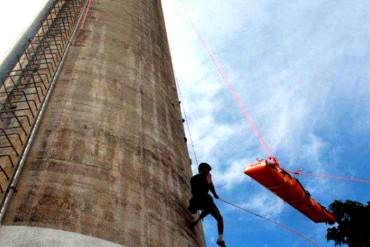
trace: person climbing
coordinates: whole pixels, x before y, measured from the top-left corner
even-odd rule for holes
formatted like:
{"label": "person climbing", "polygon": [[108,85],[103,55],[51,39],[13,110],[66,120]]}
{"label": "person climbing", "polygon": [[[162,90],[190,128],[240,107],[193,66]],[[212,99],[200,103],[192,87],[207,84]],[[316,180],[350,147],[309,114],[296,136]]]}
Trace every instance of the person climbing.
{"label": "person climbing", "polygon": [[222,247],[226,247],[225,240],[224,242],[223,235],[224,227],[223,218],[212,197],[209,193],[210,190],[214,197],[214,198],[219,199],[219,197],[215,190],[212,180],[210,172],[212,170],[211,166],[207,163],[201,163],[198,167],[198,174],[193,176],[190,181],[191,185],[192,198],[190,200],[188,209],[192,214],[196,214],[198,210],[201,210],[201,213],[197,220],[193,221],[190,225],[193,227],[200,221],[209,214],[210,214],[216,219],[218,227],[218,235],[217,244]]}

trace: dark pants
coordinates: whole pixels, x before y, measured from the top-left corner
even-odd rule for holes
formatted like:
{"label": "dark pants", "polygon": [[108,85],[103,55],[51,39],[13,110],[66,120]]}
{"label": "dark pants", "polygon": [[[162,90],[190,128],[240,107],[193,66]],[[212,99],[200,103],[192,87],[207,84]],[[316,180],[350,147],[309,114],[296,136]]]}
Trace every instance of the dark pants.
{"label": "dark pants", "polygon": [[215,218],[218,224],[218,230],[219,234],[223,234],[223,227],[224,229],[223,222],[223,218],[218,208],[214,202],[212,197],[208,194],[204,196],[195,196],[190,199],[189,204],[190,204],[188,208],[190,212],[194,214],[195,212],[196,214],[197,210],[201,210],[203,212],[201,212],[199,220],[203,219],[205,217],[210,214]]}

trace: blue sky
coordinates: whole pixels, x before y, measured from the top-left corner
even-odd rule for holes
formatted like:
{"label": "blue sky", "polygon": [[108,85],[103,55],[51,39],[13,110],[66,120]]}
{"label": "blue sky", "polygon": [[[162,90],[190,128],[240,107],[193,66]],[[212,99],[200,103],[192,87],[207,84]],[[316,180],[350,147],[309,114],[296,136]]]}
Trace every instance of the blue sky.
{"label": "blue sky", "polygon": [[[182,95],[183,106],[186,111],[199,160],[213,164],[213,177],[220,193],[223,197],[299,230],[323,246],[334,246],[333,242],[325,241],[326,224],[315,224],[243,174],[246,163],[265,156],[252,132],[243,119],[232,96],[221,81],[214,66],[190,25],[188,14],[209,44],[223,66],[226,73],[240,94],[266,140],[285,168],[331,175],[370,178],[370,147],[368,142],[370,135],[370,24],[370,1],[326,1],[322,0],[302,1],[243,0],[209,1],[183,0],[188,10],[187,15],[178,0],[162,0],[174,67]],[[230,246],[236,247],[259,246],[311,246],[308,242],[252,216],[243,213],[218,202],[226,223],[225,237]],[[370,185],[301,177],[301,182],[319,202],[326,206],[336,199],[350,199],[365,202],[369,200]],[[213,219],[207,219],[204,225],[208,246],[213,247],[217,234],[216,225]]]}
{"label": "blue sky", "polygon": [[[208,1],[184,0],[193,20],[222,64],[228,76],[240,94],[266,140],[286,168],[333,175],[370,178],[370,150],[368,142],[370,135],[370,12],[370,2],[357,0],[348,1],[300,0],[292,1],[248,0]],[[246,163],[265,156],[249,127],[242,118],[233,98],[221,82],[214,67],[196,36],[178,0],[162,0],[165,14],[174,67],[181,90],[183,105],[187,113],[196,151],[201,161],[207,161],[214,166],[213,174],[220,196],[297,229],[323,246],[335,246],[325,240],[326,225],[313,223],[242,173]],[[225,238],[231,247],[261,247],[310,246],[310,244],[259,219],[217,202],[224,215],[226,225]],[[16,23],[13,13],[21,1],[23,5],[31,1],[16,0],[0,3],[0,30],[2,34],[0,44],[0,62],[46,0],[33,1]],[[301,181],[316,199],[326,206],[335,199],[350,199],[365,202],[369,200],[370,186],[366,185],[302,177]],[[204,227],[209,247],[214,247],[217,229],[213,219],[206,219]]]}

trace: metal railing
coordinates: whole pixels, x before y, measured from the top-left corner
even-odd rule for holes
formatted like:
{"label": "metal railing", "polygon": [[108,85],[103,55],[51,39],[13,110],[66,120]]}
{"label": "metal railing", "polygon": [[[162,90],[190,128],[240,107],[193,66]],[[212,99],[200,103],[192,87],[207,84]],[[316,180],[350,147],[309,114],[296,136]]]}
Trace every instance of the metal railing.
{"label": "metal railing", "polygon": [[75,33],[78,28],[82,15],[86,8],[87,0],[57,0],[49,7],[49,13],[39,24],[40,28],[33,38],[29,39],[26,43],[23,54],[17,57],[17,62],[13,69],[8,72],[4,79],[0,83],[0,177],[1,219],[4,213],[3,207],[7,202],[7,196],[9,192],[14,193],[13,183],[14,177],[20,165],[21,160],[25,161],[25,150],[28,150],[41,115],[44,109],[51,90],[65,57],[66,52]]}

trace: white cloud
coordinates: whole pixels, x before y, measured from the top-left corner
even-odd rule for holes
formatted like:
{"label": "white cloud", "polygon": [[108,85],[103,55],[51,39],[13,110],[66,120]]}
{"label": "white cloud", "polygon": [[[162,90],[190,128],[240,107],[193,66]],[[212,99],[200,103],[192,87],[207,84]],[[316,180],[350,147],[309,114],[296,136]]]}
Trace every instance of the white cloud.
{"label": "white cloud", "polygon": [[0,6],[0,64],[8,54],[19,39],[27,29],[38,14],[48,1],[46,0],[35,0],[31,1],[19,0],[13,0],[11,1],[0,1]]}
{"label": "white cloud", "polygon": [[221,170],[216,170],[213,172],[214,176],[214,180],[216,181],[216,185],[220,185],[224,187],[226,190],[230,190],[236,186],[241,184],[243,182],[250,180],[244,173],[244,171],[248,164],[250,163],[251,159],[243,159],[245,160],[240,160],[234,161],[229,165],[227,165],[225,169]]}
{"label": "white cloud", "polygon": [[[210,8],[209,2],[188,0],[183,2],[190,6],[190,15],[225,69],[227,75],[239,92],[248,110],[255,120],[260,131],[271,148],[281,156],[283,166],[290,169],[303,169],[311,172],[326,173],[335,166],[332,155],[335,144],[327,142],[327,133],[317,131],[337,124],[336,108],[341,97],[347,102],[347,107],[358,108],[357,121],[353,121],[353,131],[369,133],[368,116],[370,112],[369,84],[368,60],[362,61],[364,54],[370,54],[366,40],[370,39],[370,30],[365,20],[370,20],[361,7],[364,1],[330,3],[325,1],[309,1],[285,2],[278,5],[270,0],[233,0],[227,1],[215,0]],[[196,149],[202,161],[209,161],[216,166],[213,172],[215,182],[227,191],[234,190],[247,178],[242,172],[246,162],[263,157],[255,138],[237,110],[236,104],[220,80],[214,67],[192,29],[178,1],[163,0],[173,61],[183,94],[183,100],[189,117]],[[305,184],[313,195],[328,196],[331,191],[328,180],[305,180]]]}
{"label": "white cloud", "polygon": [[239,205],[254,212],[270,218],[273,218],[277,216],[283,211],[284,207],[284,202],[276,196],[270,192],[266,191],[267,192],[262,192],[255,194],[249,199],[247,203],[243,203]]}
{"label": "white cloud", "polygon": [[[230,94],[220,80],[213,65],[209,60],[205,51],[199,42],[188,21],[186,15],[180,14],[172,9],[182,10],[177,1],[164,1],[167,24],[173,60],[184,103],[183,105],[186,109],[196,149],[201,160],[212,160],[216,166],[215,172],[219,169],[218,173],[224,176],[216,176],[216,181],[229,189],[243,181],[245,175],[241,172],[248,158],[254,160],[258,154],[254,153],[255,149],[249,148],[249,152],[242,157],[228,158],[229,166],[217,164],[221,161],[221,155],[229,150],[221,147],[226,143],[237,148],[244,146],[256,145],[257,140],[252,136],[250,131],[240,115],[231,123],[226,119],[217,118],[228,110],[225,108],[231,98]],[[287,94],[295,94],[290,90],[291,84],[272,92],[266,100],[257,100],[253,97],[245,97],[253,107],[255,118],[265,118],[266,125],[262,127],[263,133],[270,137],[269,140],[274,148],[280,146],[283,141],[287,139],[287,134],[292,133],[292,128],[299,126],[304,127],[303,120],[297,123],[294,119],[302,120],[306,113],[304,102],[299,108],[297,101],[295,111],[290,110],[290,99]],[[236,18],[232,21],[221,22],[227,31],[226,26],[235,28],[235,22],[240,21]],[[288,72],[284,72],[273,78],[274,84],[278,84],[281,78],[287,77]],[[224,15],[236,15],[233,11],[239,12],[237,8],[227,9]],[[240,138],[244,135],[249,135],[239,144],[229,138]],[[227,72],[234,80],[234,71],[231,67]],[[231,109],[235,111],[236,105],[231,101]],[[214,8],[215,13],[219,14],[222,9]],[[208,23],[211,29],[218,26]],[[271,111],[271,105],[279,107]],[[207,6],[201,4],[200,9]],[[259,76],[267,76],[265,72]],[[193,17],[198,13],[191,13]],[[244,16],[240,12],[237,16]],[[248,4],[252,4],[251,0]]]}

